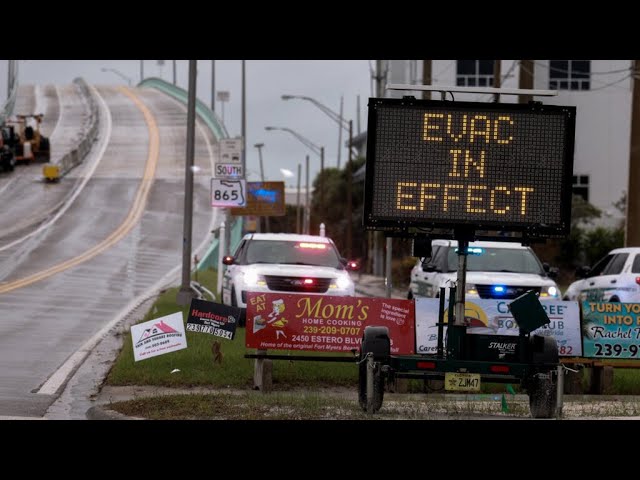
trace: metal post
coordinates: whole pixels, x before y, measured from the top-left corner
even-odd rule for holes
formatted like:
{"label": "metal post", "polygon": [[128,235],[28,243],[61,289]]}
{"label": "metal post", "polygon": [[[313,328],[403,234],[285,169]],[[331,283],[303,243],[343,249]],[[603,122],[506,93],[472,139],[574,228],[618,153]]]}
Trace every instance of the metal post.
{"label": "metal post", "polygon": [[446,292],[446,288],[441,286],[440,290],[439,305],[439,311],[437,331],[437,358],[443,358],[443,330],[445,302]]}
{"label": "metal post", "polygon": [[173,84],[174,86],[177,85],[177,71],[176,60],[172,60],[173,72]]}
{"label": "metal post", "polygon": [[388,237],[386,240],[386,250],[385,273],[385,286],[386,288],[385,293],[387,298],[391,298],[392,284],[392,237]]}
{"label": "metal post", "polygon": [[193,189],[193,177],[195,130],[196,75],[197,73],[197,60],[189,60],[189,81],[188,100],[187,123],[187,140],[185,170],[185,196],[184,209],[183,242],[182,283],[177,296],[177,303],[180,305],[188,305],[193,297],[193,293],[190,286],[190,275],[192,231]]}
{"label": "metal post", "polygon": [[373,353],[369,352],[367,355],[367,374],[366,378],[367,390],[367,404],[366,406],[368,414],[373,414],[374,398],[374,369],[375,369]]}
{"label": "metal post", "polygon": [[339,116],[339,128],[338,147],[337,164],[337,168],[340,169],[341,161],[342,138],[343,120],[343,96],[341,96]]}
{"label": "metal post", "polygon": [[306,170],[305,174],[306,178],[305,204],[304,227],[304,233],[309,235],[310,231],[310,197],[309,174],[309,155],[306,155],[306,164],[305,168]]}
{"label": "metal post", "polygon": [[[255,146],[258,150],[259,154],[259,160],[260,174],[261,180],[263,183],[265,182],[263,164],[262,151],[262,147],[265,145],[262,143],[257,143],[259,144],[255,144]],[[269,233],[270,231],[270,227],[269,216],[265,216],[265,224],[266,232]],[[259,217],[258,224],[259,226],[260,224],[260,219]]]}
{"label": "metal post", "polygon": [[9,99],[11,95],[13,75],[13,69],[14,61],[12,60],[7,60],[8,64],[7,77],[7,99]]}
{"label": "metal post", "polygon": [[296,233],[300,234],[301,232],[300,209],[301,205],[300,198],[301,190],[300,192],[301,186],[301,165],[299,162],[298,167],[298,173],[297,194],[297,198],[296,205],[297,203],[296,219]]}
{"label": "metal post", "polygon": [[457,276],[455,312],[455,325],[464,325],[466,282],[466,270],[467,258],[468,240],[464,239],[458,239],[458,263]]}
{"label": "metal post", "polygon": [[563,402],[564,388],[564,367],[561,363],[557,368],[557,403],[555,415],[557,419],[562,418]]}
{"label": "metal post", "polygon": [[244,158],[244,155],[246,151],[246,78],[245,71],[246,73],[245,64],[245,60],[242,60],[242,101],[241,99],[242,106],[241,133],[243,141],[243,147],[242,145],[243,155],[243,168],[246,173],[246,166]]}
{"label": "metal post", "polygon": [[346,253],[348,259],[352,259],[352,170],[352,158],[353,120],[349,120],[349,149],[348,153],[347,176],[347,238]]}
{"label": "metal post", "polygon": [[215,60],[211,60],[211,109],[215,114],[215,94],[216,96],[215,89]]}
{"label": "metal post", "polygon": [[324,223],[320,223],[319,228],[319,235],[323,237],[327,236],[326,235],[326,228]]}
{"label": "metal post", "polygon": [[219,297],[218,297],[222,302],[223,271],[225,267],[223,263],[224,253],[226,249],[224,246],[225,240],[226,223],[223,221],[219,227],[218,240],[218,259],[217,282],[217,290]]}
{"label": "metal post", "polygon": [[140,81],[141,83],[144,79],[144,60],[140,60]]}

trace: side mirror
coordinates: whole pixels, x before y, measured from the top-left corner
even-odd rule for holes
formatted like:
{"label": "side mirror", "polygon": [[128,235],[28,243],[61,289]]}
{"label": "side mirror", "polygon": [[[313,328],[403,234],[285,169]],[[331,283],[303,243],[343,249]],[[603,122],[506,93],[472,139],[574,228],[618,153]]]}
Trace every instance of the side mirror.
{"label": "side mirror", "polygon": [[575,272],[575,276],[580,279],[586,278],[589,276],[591,269],[589,266],[582,266],[577,268]]}
{"label": "side mirror", "polygon": [[552,278],[557,278],[559,274],[559,268],[555,267],[552,267],[546,262],[543,263],[543,268],[548,277],[554,279]]}
{"label": "side mirror", "polygon": [[230,265],[234,264],[235,260],[233,256],[227,256],[223,257],[222,263],[226,265]]}

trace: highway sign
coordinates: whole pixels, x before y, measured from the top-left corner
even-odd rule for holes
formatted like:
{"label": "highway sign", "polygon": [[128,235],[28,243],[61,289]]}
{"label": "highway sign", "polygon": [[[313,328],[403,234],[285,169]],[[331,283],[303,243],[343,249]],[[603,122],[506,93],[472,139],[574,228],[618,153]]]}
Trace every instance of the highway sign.
{"label": "highway sign", "polygon": [[237,179],[235,180],[211,178],[211,207],[242,207],[246,205],[246,181],[243,179]]}
{"label": "highway sign", "polygon": [[215,163],[215,177],[220,178],[237,179],[244,178],[244,167],[240,164],[229,164]]}
{"label": "highway sign", "polygon": [[481,230],[522,231],[536,237],[566,235],[570,227],[575,120],[576,107],[537,104],[501,104],[385,98],[370,99],[365,191],[364,222],[366,227],[372,229],[419,227],[424,228],[466,226]]}
{"label": "highway sign", "polygon": [[235,216],[253,215],[260,216],[281,216],[285,215],[284,189],[284,182],[248,182],[247,187],[247,203],[245,208],[235,208],[231,209],[231,214]]}

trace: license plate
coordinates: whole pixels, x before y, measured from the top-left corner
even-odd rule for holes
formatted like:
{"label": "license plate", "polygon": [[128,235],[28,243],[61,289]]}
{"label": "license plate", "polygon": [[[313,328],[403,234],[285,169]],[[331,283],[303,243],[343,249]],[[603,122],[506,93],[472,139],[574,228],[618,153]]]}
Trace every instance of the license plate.
{"label": "license plate", "polygon": [[481,378],[480,374],[445,372],[445,390],[452,391],[480,391]]}

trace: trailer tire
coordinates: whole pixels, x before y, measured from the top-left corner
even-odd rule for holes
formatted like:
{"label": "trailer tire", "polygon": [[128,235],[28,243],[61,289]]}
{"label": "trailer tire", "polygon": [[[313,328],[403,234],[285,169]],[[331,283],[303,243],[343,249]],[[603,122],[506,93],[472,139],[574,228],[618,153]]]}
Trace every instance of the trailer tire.
{"label": "trailer tire", "polygon": [[367,372],[368,364],[367,357],[368,353],[373,353],[374,359],[376,363],[373,375],[373,385],[374,395],[372,408],[374,413],[380,410],[383,402],[384,392],[384,377],[381,366],[389,364],[390,352],[390,341],[388,333],[388,328],[384,327],[367,326],[364,332],[360,352],[358,391],[358,398],[360,406],[363,411],[367,412]]}
{"label": "trailer tire", "polygon": [[530,336],[531,358],[531,362],[534,364],[559,364],[558,348],[556,339],[552,337],[536,335]]}
{"label": "trailer tire", "polygon": [[531,414],[532,418],[553,418],[557,408],[557,392],[556,383],[553,379],[551,372],[547,373],[538,373],[531,379],[528,391]]}

